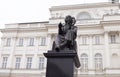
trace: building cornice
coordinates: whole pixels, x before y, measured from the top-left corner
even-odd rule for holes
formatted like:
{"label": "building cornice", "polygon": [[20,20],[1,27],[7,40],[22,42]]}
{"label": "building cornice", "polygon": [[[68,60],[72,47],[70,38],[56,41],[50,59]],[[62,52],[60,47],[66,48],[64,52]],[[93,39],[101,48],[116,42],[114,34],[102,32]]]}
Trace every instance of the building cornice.
{"label": "building cornice", "polygon": [[51,7],[49,10],[52,11],[65,10],[76,9],[80,9],[91,8],[95,8],[104,7],[117,6],[119,5],[119,3],[115,3],[113,4],[110,2],[104,2],[100,3],[96,3],[82,4],[70,5],[56,6]]}
{"label": "building cornice", "polygon": [[28,22],[18,23],[14,23],[4,24],[7,25],[16,25],[29,24],[36,24],[40,23],[41,24],[46,24],[50,22],[48,21],[44,21],[40,22]]}
{"label": "building cornice", "polygon": [[120,20],[112,20],[110,21],[103,21],[99,22],[102,23],[100,24],[104,26],[105,25],[111,25],[116,24],[120,24]]}
{"label": "building cornice", "polygon": [[80,25],[82,26],[77,26],[79,30],[86,29],[103,29],[103,26],[99,25]]}
{"label": "building cornice", "polygon": [[18,31],[43,31],[41,30],[46,31],[48,29],[45,28],[7,28],[3,29],[0,29],[1,32],[5,32]]}

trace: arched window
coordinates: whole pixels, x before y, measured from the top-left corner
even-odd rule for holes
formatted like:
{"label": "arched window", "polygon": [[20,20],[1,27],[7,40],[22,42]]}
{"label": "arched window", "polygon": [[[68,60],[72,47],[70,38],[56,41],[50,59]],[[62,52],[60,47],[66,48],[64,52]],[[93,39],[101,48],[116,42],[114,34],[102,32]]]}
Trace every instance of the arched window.
{"label": "arched window", "polygon": [[113,53],[111,59],[111,67],[114,68],[120,68],[120,62],[117,61],[120,61],[119,55],[117,53]]}
{"label": "arched window", "polygon": [[102,71],[103,67],[102,59],[102,55],[100,53],[96,53],[98,54],[95,54],[95,70],[98,71]]}
{"label": "arched window", "polygon": [[83,54],[80,56],[81,64],[81,72],[87,72],[88,70],[88,58],[87,54],[83,53],[85,54]]}
{"label": "arched window", "polygon": [[91,17],[89,13],[87,12],[82,12],[78,14],[76,18],[78,20],[80,20],[91,19]]}

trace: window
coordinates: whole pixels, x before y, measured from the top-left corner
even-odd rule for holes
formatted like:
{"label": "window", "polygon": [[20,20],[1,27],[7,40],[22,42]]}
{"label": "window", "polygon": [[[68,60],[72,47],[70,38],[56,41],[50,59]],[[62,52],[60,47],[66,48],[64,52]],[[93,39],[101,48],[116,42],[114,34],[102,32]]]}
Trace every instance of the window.
{"label": "window", "polygon": [[100,44],[100,36],[95,36],[95,44],[98,44],[96,45]]}
{"label": "window", "polygon": [[102,71],[103,66],[102,59],[102,55],[98,53],[95,55],[95,70],[98,71]]}
{"label": "window", "polygon": [[41,40],[41,45],[44,46],[45,46],[46,42],[46,38],[44,37],[42,37]]}
{"label": "window", "polygon": [[111,44],[115,44],[116,42],[116,35],[110,35],[110,38]]}
{"label": "window", "polygon": [[34,38],[30,38],[29,46],[33,46],[34,44]]}
{"label": "window", "polygon": [[39,69],[42,69],[40,70],[44,69],[44,57],[39,57]]}
{"label": "window", "polygon": [[11,40],[11,38],[7,38],[6,41],[6,46],[10,46]]}
{"label": "window", "polygon": [[20,67],[21,58],[20,57],[16,57],[15,69],[19,69]]}
{"label": "window", "polygon": [[87,44],[87,38],[88,37],[84,36],[82,38],[82,44],[85,45]]}
{"label": "window", "polygon": [[87,12],[82,12],[77,15],[77,20],[80,20],[91,19],[91,17],[89,13]]}
{"label": "window", "polygon": [[27,57],[27,60],[26,69],[31,69],[32,63],[32,57]]}
{"label": "window", "polygon": [[120,62],[117,61],[120,61],[120,59],[118,53],[113,53],[111,56],[111,68],[120,68]]}
{"label": "window", "polygon": [[23,38],[20,38],[19,41],[19,46],[23,46]]}
{"label": "window", "polygon": [[88,58],[87,54],[82,54],[80,59],[81,61],[81,72],[87,72],[88,70]]}
{"label": "window", "polygon": [[8,57],[3,57],[2,66],[3,70],[4,69],[7,67],[7,63]]}

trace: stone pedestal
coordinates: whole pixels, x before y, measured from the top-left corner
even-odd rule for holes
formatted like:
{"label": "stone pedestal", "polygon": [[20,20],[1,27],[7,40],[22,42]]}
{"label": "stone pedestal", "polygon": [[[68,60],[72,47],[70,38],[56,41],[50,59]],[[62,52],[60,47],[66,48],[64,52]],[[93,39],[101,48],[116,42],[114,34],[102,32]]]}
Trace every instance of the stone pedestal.
{"label": "stone pedestal", "polygon": [[77,56],[77,53],[71,50],[67,51],[62,51],[58,52],[48,51],[48,53],[44,53],[44,55],[47,59],[47,66],[46,73],[46,77],[73,77],[74,68],[74,64],[78,66],[80,66],[79,60]]}

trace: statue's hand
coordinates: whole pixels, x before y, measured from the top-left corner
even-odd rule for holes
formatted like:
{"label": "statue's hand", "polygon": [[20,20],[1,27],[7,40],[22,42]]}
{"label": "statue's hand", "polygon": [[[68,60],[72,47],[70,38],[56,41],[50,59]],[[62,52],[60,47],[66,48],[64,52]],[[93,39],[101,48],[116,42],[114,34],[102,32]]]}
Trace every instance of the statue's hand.
{"label": "statue's hand", "polygon": [[58,26],[59,27],[58,34],[62,35],[63,33],[62,27],[63,27],[62,23],[60,22]]}
{"label": "statue's hand", "polygon": [[60,29],[62,27],[62,23],[60,22],[58,26]]}

